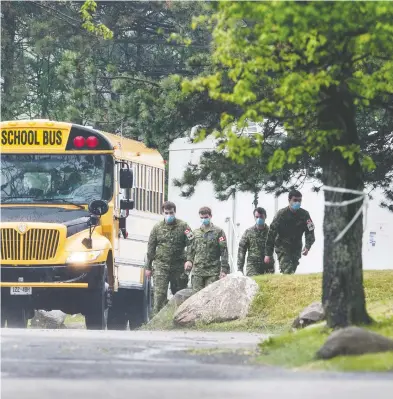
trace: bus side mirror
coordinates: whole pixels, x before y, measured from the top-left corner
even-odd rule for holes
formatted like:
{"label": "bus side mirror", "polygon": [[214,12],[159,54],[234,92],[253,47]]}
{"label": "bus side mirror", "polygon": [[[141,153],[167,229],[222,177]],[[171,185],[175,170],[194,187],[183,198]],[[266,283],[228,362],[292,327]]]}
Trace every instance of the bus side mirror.
{"label": "bus side mirror", "polygon": [[103,200],[93,200],[88,204],[88,209],[90,213],[89,228],[89,238],[85,237],[82,241],[82,243],[86,248],[91,249],[92,247],[92,234],[96,226],[100,225],[99,224],[100,217],[108,212],[109,208],[107,201]]}
{"label": "bus side mirror", "polygon": [[101,216],[107,213],[109,209],[108,203],[106,201],[102,200],[94,200],[89,204],[88,209],[90,213],[96,216]]}
{"label": "bus side mirror", "polygon": [[120,200],[120,209],[123,210],[132,210],[134,207],[134,201],[132,200]]}
{"label": "bus side mirror", "polygon": [[125,168],[127,169],[120,169],[120,188],[125,189],[131,189],[133,186],[133,172],[131,169]]}

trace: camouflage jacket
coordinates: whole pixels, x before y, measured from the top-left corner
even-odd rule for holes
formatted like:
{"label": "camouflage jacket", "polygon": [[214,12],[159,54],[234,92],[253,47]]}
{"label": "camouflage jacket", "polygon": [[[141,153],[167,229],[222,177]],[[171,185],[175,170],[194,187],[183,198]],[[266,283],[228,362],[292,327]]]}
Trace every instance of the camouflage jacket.
{"label": "camouflage jacket", "polygon": [[247,229],[244,233],[239,243],[237,265],[238,270],[243,270],[244,265],[247,251],[248,251],[247,264],[255,263],[259,263],[264,262],[265,252],[265,244],[269,229],[269,226],[265,224],[263,229],[258,229],[258,227],[254,225],[254,226]]}
{"label": "camouflage jacket", "polygon": [[212,224],[205,229],[201,228],[194,230],[194,238],[187,250],[187,260],[193,262],[193,274],[203,276],[212,276],[220,273],[220,268],[222,272],[229,273],[227,245],[225,232],[220,228]]}
{"label": "camouflage jacket", "polygon": [[302,237],[305,232],[305,247],[310,249],[315,241],[314,229],[314,225],[308,211],[301,208],[295,212],[291,211],[288,206],[279,210],[272,221],[267,238],[265,251],[267,256],[272,256],[273,254],[274,247],[279,248],[288,249],[301,250],[302,246]]}
{"label": "camouflage jacket", "polygon": [[160,222],[154,226],[151,232],[148,243],[147,260],[146,269],[151,270],[152,268],[152,262],[169,265],[175,264],[184,263],[186,257],[185,248],[190,245],[193,239],[193,234],[191,229],[187,223],[179,219],[175,219],[175,223],[169,224],[164,221]]}

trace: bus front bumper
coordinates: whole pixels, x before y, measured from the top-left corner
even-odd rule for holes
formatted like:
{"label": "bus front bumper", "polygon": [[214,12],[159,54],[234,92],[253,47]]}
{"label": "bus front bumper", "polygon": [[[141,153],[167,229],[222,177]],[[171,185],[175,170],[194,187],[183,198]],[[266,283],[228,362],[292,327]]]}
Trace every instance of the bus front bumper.
{"label": "bus front bumper", "polygon": [[14,286],[40,288],[93,288],[101,279],[103,269],[105,265],[104,262],[80,266],[63,265],[35,266],[37,265],[25,266],[15,266],[1,265],[1,278],[0,287],[12,287]]}
{"label": "bus front bumper", "polygon": [[15,303],[24,303],[30,307],[37,309],[64,309],[74,310],[77,314],[81,304],[90,290],[99,286],[102,281],[102,274],[105,269],[105,263],[97,263],[84,266],[57,265],[43,266],[15,266],[1,265],[1,283],[0,281],[2,306]]}

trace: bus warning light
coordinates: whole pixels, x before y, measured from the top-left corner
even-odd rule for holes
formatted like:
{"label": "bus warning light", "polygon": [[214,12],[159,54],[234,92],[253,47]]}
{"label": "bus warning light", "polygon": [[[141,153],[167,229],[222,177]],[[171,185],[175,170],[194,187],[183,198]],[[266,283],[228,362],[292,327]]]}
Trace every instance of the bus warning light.
{"label": "bus warning light", "polygon": [[85,141],[84,137],[80,136],[78,136],[74,138],[73,143],[76,148],[80,148],[84,146],[85,145]]}
{"label": "bus warning light", "polygon": [[97,147],[99,142],[97,137],[93,136],[89,136],[86,141],[86,144],[89,148],[93,148]]}

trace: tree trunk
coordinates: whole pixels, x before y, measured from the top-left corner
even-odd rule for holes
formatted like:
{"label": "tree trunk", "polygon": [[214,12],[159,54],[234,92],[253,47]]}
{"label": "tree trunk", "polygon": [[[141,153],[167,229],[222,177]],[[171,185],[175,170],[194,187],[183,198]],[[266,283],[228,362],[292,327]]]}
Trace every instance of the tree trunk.
{"label": "tree trunk", "polygon": [[[364,202],[360,201],[350,205],[339,207],[325,206],[324,223],[323,290],[322,301],[325,308],[328,326],[332,328],[340,328],[355,324],[368,324],[372,321],[366,310],[363,282],[362,259],[363,220],[362,213],[340,241],[334,243],[335,239],[350,222]],[[358,137],[355,119],[355,111],[352,100],[345,92],[338,93],[328,106],[320,113],[319,118],[320,125],[324,127],[335,127],[341,131],[340,139],[332,139],[328,146],[358,144]],[[321,155],[321,161],[323,169],[323,183],[328,186],[346,188],[363,192],[364,184],[362,169],[358,158],[350,165],[348,160],[344,159],[339,151],[329,151]],[[347,194],[325,191],[325,201],[340,202],[355,198],[355,194]]]}
{"label": "tree trunk", "polygon": [[254,192],[254,198],[253,202],[254,208],[257,208],[259,199],[259,194],[258,192]]}
{"label": "tree trunk", "polygon": [[78,56],[76,63],[75,78],[75,85],[76,83],[75,90],[77,91],[77,95],[75,99],[75,103],[78,110],[78,115],[75,115],[72,122],[76,124],[83,125],[85,121],[84,120],[84,112],[85,108],[84,103],[84,97],[85,85],[84,72],[85,74],[84,67],[82,58],[83,51]]}

